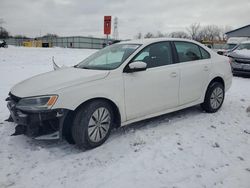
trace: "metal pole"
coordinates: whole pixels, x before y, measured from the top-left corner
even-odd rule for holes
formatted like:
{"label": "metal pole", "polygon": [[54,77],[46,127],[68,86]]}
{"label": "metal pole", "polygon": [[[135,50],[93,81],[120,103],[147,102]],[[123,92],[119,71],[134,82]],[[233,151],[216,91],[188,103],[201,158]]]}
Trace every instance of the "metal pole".
{"label": "metal pole", "polygon": [[[106,54],[106,65],[108,61],[108,54]],[[108,45],[108,33],[107,35],[106,48]]]}

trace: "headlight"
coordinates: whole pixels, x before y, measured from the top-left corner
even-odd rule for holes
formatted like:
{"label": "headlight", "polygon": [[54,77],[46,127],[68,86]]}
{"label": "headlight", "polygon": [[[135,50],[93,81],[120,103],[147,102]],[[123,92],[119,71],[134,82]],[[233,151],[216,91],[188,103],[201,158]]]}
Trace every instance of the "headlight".
{"label": "headlight", "polygon": [[26,111],[34,111],[47,110],[51,109],[54,104],[56,103],[58,97],[57,95],[53,95],[51,96],[42,96],[26,98],[21,99],[17,104],[16,107],[18,109]]}
{"label": "headlight", "polygon": [[229,57],[229,63],[231,64],[235,62],[235,59],[231,57]]}

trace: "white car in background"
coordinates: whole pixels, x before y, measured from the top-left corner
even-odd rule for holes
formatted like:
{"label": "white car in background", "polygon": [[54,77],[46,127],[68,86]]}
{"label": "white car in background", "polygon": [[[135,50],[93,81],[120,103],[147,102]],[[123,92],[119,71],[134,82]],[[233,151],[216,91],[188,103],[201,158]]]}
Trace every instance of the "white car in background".
{"label": "white car in background", "polygon": [[39,75],[23,81],[13,87],[7,99],[12,120],[17,124],[17,132],[41,139],[50,134],[52,138],[65,138],[69,143],[74,143],[83,148],[92,148],[101,145],[108,137],[112,128],[126,125],[138,121],[200,104],[206,112],[213,113],[220,109],[224,100],[225,92],[230,88],[232,80],[232,73],[228,57],[221,56],[199,43],[188,39],[150,39],[142,41],[126,41],[109,46],[99,51],[73,67],[65,68]]}
{"label": "white car in background", "polygon": [[248,40],[249,41],[245,41],[240,44],[231,52],[227,55],[231,59],[231,63],[233,74],[238,75],[236,74],[241,74],[250,75],[250,41]]}
{"label": "white car in background", "polygon": [[216,52],[220,55],[226,55],[226,56],[234,50],[241,42],[249,40],[249,38],[247,37],[232,37],[228,39],[226,44],[220,49],[217,49]]}

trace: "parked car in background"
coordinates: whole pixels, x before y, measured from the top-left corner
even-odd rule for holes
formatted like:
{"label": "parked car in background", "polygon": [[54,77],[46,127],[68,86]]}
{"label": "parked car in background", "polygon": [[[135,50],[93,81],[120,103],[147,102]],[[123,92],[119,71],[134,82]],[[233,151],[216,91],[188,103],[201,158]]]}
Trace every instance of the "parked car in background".
{"label": "parked car in background", "polygon": [[228,39],[226,44],[223,46],[222,47],[222,48],[217,50],[217,53],[220,55],[228,55],[228,53],[232,52],[240,43],[249,39],[248,37],[232,37]]}
{"label": "parked car in background", "polygon": [[238,45],[233,51],[228,54],[228,58],[229,56],[231,60],[231,63],[233,74],[245,74],[250,75],[250,41],[245,41]]}
{"label": "parked car in background", "polygon": [[218,111],[223,104],[225,93],[231,86],[232,74],[228,57],[218,55],[210,49],[200,43],[190,40],[170,38],[172,39],[152,39],[121,42],[104,48],[73,67],[65,68],[35,76],[19,83],[12,88],[7,99],[12,119],[19,127],[23,134],[40,139],[53,133],[53,138],[57,133],[58,138],[64,138],[69,142],[84,148],[92,148],[103,144],[108,137],[112,128],[126,125],[138,121],[182,109],[199,104],[206,112],[211,113]]}

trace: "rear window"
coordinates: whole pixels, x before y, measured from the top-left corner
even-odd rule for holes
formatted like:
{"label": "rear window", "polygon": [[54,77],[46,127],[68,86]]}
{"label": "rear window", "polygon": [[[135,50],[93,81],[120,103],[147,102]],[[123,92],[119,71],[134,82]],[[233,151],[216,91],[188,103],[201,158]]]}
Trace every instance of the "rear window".
{"label": "rear window", "polygon": [[193,43],[187,42],[177,41],[175,42],[174,42],[178,56],[179,60],[179,62],[185,62],[199,60],[204,59],[208,59],[210,58],[210,54],[205,50],[199,46]]}
{"label": "rear window", "polygon": [[202,59],[209,59],[210,57],[210,55],[206,50],[201,47],[200,46],[201,56],[202,54]]}

